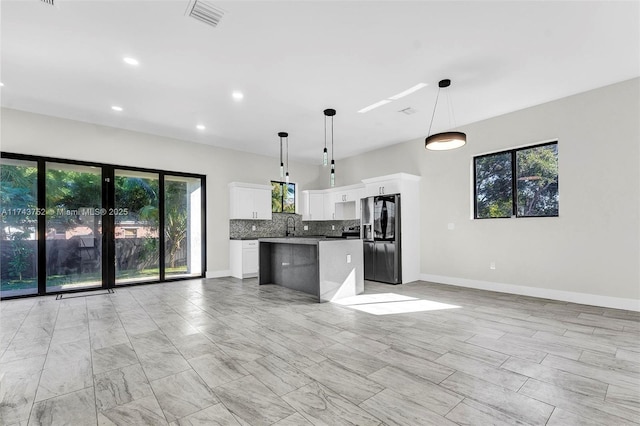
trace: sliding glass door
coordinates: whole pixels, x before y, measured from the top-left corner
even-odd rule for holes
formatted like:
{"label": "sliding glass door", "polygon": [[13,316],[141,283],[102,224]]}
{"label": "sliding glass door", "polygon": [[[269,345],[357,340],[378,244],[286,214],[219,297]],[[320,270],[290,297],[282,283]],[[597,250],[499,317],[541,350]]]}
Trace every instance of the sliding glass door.
{"label": "sliding glass door", "polygon": [[160,280],[159,249],[159,175],[155,173],[121,170],[116,169],[114,184],[115,188],[114,207],[115,267],[115,284],[119,285],[139,282]]}
{"label": "sliding glass door", "polygon": [[106,289],[118,286],[204,276],[205,264],[204,246],[205,212],[204,176],[144,169],[137,169],[100,164],[14,154],[1,153],[0,175],[0,298],[102,288]]}
{"label": "sliding glass door", "polygon": [[37,204],[37,162],[2,158],[0,162],[0,246],[1,250],[0,257],[0,297],[8,297],[34,294],[38,293],[38,280],[37,219],[39,211]]}
{"label": "sliding glass door", "polygon": [[61,163],[47,162],[45,187],[46,199],[46,292],[56,292],[73,289],[103,287],[102,264],[102,218],[105,213],[102,203],[102,171],[100,167]]}
{"label": "sliding glass door", "polygon": [[165,278],[195,276],[201,274],[202,268],[202,202],[201,179],[192,177],[170,176],[164,176],[164,218],[165,240]]}

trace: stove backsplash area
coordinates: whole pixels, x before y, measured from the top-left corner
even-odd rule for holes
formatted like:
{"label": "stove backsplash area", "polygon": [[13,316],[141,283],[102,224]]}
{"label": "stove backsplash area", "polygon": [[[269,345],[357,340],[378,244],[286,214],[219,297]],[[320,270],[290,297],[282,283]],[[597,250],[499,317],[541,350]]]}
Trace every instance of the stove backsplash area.
{"label": "stove backsplash area", "polygon": [[[282,237],[286,235],[287,227],[287,221],[289,221],[289,231],[295,236],[341,236],[343,231],[360,225],[360,220],[302,221],[302,215],[286,213],[272,213],[272,221],[264,220],[256,220],[234,219],[230,220],[230,239],[247,239],[269,237]],[[295,231],[293,231],[293,222],[291,216],[295,221]],[[307,226],[307,231],[303,228]]]}

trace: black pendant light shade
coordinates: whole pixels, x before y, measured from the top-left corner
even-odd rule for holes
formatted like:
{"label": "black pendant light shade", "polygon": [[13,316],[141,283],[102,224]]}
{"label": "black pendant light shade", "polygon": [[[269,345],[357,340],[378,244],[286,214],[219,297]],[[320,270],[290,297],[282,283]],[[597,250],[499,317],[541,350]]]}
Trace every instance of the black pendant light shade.
{"label": "black pendant light shade", "polygon": [[[451,79],[444,79],[439,82],[438,86],[439,86],[429,128],[428,136],[425,140],[425,148],[431,150],[446,150],[458,148],[466,144],[466,134],[464,133],[455,131],[439,133],[431,135],[431,130],[438,102],[439,95],[441,89],[449,87],[451,83]],[[449,104],[450,110],[452,110],[451,104]]]}
{"label": "black pendant light shade", "polygon": [[430,136],[425,139],[425,148],[431,150],[445,150],[454,149],[465,145],[466,141],[466,134],[461,132],[445,132],[436,134]]}
{"label": "black pendant light shade", "polygon": [[333,187],[335,186],[335,172],[334,149],[333,121],[333,117],[337,114],[335,109],[324,109],[325,121],[325,145],[323,157],[323,165],[327,165],[327,160],[328,158],[326,144],[326,123],[327,117],[331,117],[331,161],[330,182],[330,186]]}

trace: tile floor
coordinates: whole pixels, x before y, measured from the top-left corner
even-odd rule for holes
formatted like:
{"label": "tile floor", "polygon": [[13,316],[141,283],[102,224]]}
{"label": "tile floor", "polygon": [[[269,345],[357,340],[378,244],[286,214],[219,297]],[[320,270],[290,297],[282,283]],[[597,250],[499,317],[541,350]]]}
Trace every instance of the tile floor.
{"label": "tile floor", "polygon": [[610,425],[640,424],[640,314],[631,312],[418,282],[397,286],[366,282],[367,299],[350,306],[315,303],[309,296],[276,286],[258,286],[255,279],[241,281],[229,278],[179,282],[117,289],[115,294],[72,298],[43,297],[0,302],[0,425],[47,425],[312,425],[451,425],[455,424]]}

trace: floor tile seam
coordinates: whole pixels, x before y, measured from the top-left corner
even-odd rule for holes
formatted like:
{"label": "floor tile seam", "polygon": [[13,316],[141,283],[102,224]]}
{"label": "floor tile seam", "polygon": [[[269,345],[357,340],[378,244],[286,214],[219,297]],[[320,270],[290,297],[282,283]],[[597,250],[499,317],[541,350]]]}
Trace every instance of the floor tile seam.
{"label": "floor tile seam", "polygon": [[[535,380],[567,390],[589,397],[595,398],[597,399],[598,397],[592,394],[588,394],[578,391],[573,388],[568,388],[540,377],[536,377],[525,375],[526,374],[517,373],[529,379]],[[603,385],[610,386],[610,384],[594,378],[580,375],[570,372],[565,371],[557,368],[545,365],[537,364],[548,369],[558,371],[564,375],[574,376],[596,382]],[[519,391],[524,386],[524,382],[523,385],[517,390]]]}
{"label": "floor tile seam", "polygon": [[[628,377],[629,371],[625,376],[625,372],[610,368],[604,368],[596,366],[592,364],[586,363],[578,360],[574,360],[562,357],[559,357],[565,359],[568,361],[573,361],[584,365],[578,367],[598,369],[603,374],[610,373],[616,373],[616,376],[621,373],[624,377]],[[575,375],[584,378],[598,381],[602,382],[602,380],[600,380],[585,374],[589,374],[587,373],[581,374],[571,371],[566,370],[560,367],[552,367],[541,363],[539,364],[549,367],[562,371],[566,373]],[[623,387],[627,387],[627,386],[619,384],[607,382],[603,382],[608,385],[613,385]],[[632,376],[640,381],[640,374]]]}
{"label": "floor tile seam", "polygon": [[[628,361],[632,363],[633,365],[627,368],[623,367],[617,367],[613,365],[604,365],[596,364],[587,360],[583,360],[582,357],[583,353],[579,359],[575,361],[581,362],[590,366],[604,368],[608,370],[611,370],[618,373],[622,373],[631,374],[640,378],[640,363],[636,363],[632,361]],[[633,371],[634,368],[638,368],[638,372]],[[618,360],[620,359],[614,357],[613,360]],[[621,361],[626,361],[628,360],[619,360]]]}
{"label": "floor tile seam", "polygon": [[[12,336],[8,343],[6,348],[0,354],[0,359],[4,356],[6,352],[13,342],[15,338],[15,337],[21,328],[31,312],[35,307],[37,304],[35,301],[30,307],[25,315],[20,322],[20,323],[15,329],[15,331]],[[57,312],[56,314],[56,321],[57,319]],[[41,297],[43,296],[39,296],[37,297]],[[58,308],[59,310],[59,305]]]}
{"label": "floor tile seam", "polygon": [[[389,388],[383,387],[382,389],[358,404],[354,404],[359,408],[364,411],[372,417],[380,421],[380,425],[386,425],[383,420],[379,419],[378,417],[367,410],[363,405],[365,402],[370,400],[381,393]],[[411,402],[415,403],[435,415],[438,416],[445,417],[434,412],[427,407],[421,404],[419,404],[413,399],[405,395],[400,394],[396,392],[391,389],[389,391],[396,393],[402,397],[403,399],[406,398]],[[343,398],[353,404],[354,403],[345,398],[340,395]]]}
{"label": "floor tile seam", "polygon": [[[608,355],[615,355],[615,352],[600,350],[596,349],[592,347],[580,346],[580,342],[575,342],[578,338],[570,336],[557,335],[558,338],[563,338],[568,340],[565,342],[557,341],[554,339],[543,338],[538,340],[542,343],[547,343],[558,344],[583,351],[587,350],[588,351],[595,352]],[[610,346],[614,349],[614,345],[609,344],[590,341],[584,341],[587,346],[595,345],[596,346]]]}
{"label": "floor tile seam", "polygon": [[[47,351],[43,365],[43,367],[40,371],[40,376],[38,379],[38,383],[35,389],[36,389],[33,402],[32,403],[27,424],[29,424],[34,408],[36,404],[42,402],[40,401],[36,402],[37,393],[39,388],[46,363],[51,347],[51,343],[53,339],[53,331],[50,340],[49,338],[49,343],[47,347]],[[60,308],[60,304],[57,305],[56,316],[55,320],[53,324],[55,330],[55,324],[56,324]],[[63,395],[58,395],[41,401],[44,401]],[[79,390],[74,390],[76,391],[68,392],[67,394],[74,392]],[[32,310],[36,305],[35,303],[32,307]]]}
{"label": "floor tile seam", "polygon": [[[205,385],[211,390],[218,400],[220,404],[222,404],[228,412],[232,414],[235,417],[243,418],[240,415],[235,413],[231,407],[227,406],[223,398],[220,397],[219,392],[221,392],[216,390],[236,381],[241,380],[248,376],[246,375],[239,378],[220,385],[214,388],[209,387],[205,381]],[[296,391],[303,387],[309,385],[307,384],[283,395],[278,395],[271,391],[285,404],[295,413],[300,413],[301,415],[304,413],[301,413],[289,404],[283,397],[288,394]],[[270,390],[265,384],[256,377],[250,373],[247,375],[251,376]],[[280,421],[279,419],[276,423]]]}
{"label": "floor tile seam", "polygon": [[[321,385],[329,389],[337,395],[338,395],[345,400],[354,405],[359,406],[359,404],[363,402],[364,401],[357,402],[357,403],[353,401],[349,398],[341,393],[338,389],[335,389],[330,385],[311,376],[309,376],[312,380]],[[379,384],[373,380],[367,379],[377,384]],[[385,387],[380,385],[380,387],[384,389]],[[304,370],[303,372],[308,375]],[[377,392],[378,393],[381,391]]]}
{"label": "floor tile seam", "polygon": [[465,403],[464,402],[467,398],[463,395],[461,395],[448,389],[447,390],[447,391],[452,393],[459,397],[460,399],[460,401],[459,401],[448,410],[442,417],[447,418],[448,415],[457,407],[461,404]]}
{"label": "floor tile seam", "polygon": [[91,328],[89,318],[89,305],[85,302],[85,309],[87,317],[87,329],[89,337],[89,354],[91,365],[91,376],[93,385],[94,403],[94,407],[96,421],[96,425],[99,425],[99,420],[98,413],[99,415],[98,404],[98,399],[96,381],[96,375],[94,371],[93,350],[93,343],[91,337]]}
{"label": "floor tile seam", "polygon": [[[151,390],[159,406],[160,406],[159,402],[156,396],[148,376],[142,365],[139,355],[132,343],[130,337],[125,328],[120,317],[120,313],[116,310],[114,305],[114,311],[127,337],[129,345],[133,351],[136,357],[138,365],[140,365],[143,374],[145,378],[147,384]],[[98,412],[97,393],[95,390],[95,386],[96,374],[94,373],[92,378],[94,383],[94,404],[96,409],[96,413]],[[118,370],[128,367],[136,364],[129,364],[129,365],[111,369],[100,372],[99,374],[103,374],[107,372]],[[92,374],[94,369],[93,364],[93,344],[90,339],[92,367]],[[164,413],[164,410],[160,407],[166,422],[169,423]],[[90,331],[91,336],[91,328],[89,324]],[[112,301],[109,302],[113,305]],[[87,306],[87,310],[89,309]],[[97,413],[96,416],[97,419]]]}
{"label": "floor tile seam", "polygon": [[[465,399],[469,399],[478,403],[482,405],[485,405],[505,415],[510,418],[514,417],[512,414],[504,410],[501,405],[499,406],[490,404],[479,399],[478,398],[475,393],[472,395],[461,394]],[[525,397],[549,407],[554,408],[555,406],[546,402],[537,399],[522,393],[514,391],[492,383],[484,381],[483,379],[475,379],[483,381],[491,385],[496,386],[500,388],[509,394],[518,395],[522,397]],[[528,420],[520,419],[516,419],[526,424],[529,424]],[[545,422],[546,423],[550,419],[551,413],[550,413]],[[456,392],[454,390],[446,388],[452,392]],[[532,379],[528,378],[527,381]],[[463,374],[467,374],[462,372],[461,372]],[[550,411],[553,412],[553,409]]]}
{"label": "floor tile seam", "polygon": [[[296,412],[300,414],[308,421],[313,424],[315,419],[312,416],[311,418],[305,415],[307,413],[304,411],[299,411],[290,405],[285,399],[285,397],[297,392],[301,389],[310,385],[314,383],[320,387],[324,387],[328,389],[342,400],[359,408],[362,409],[374,418],[378,420],[378,418],[362,408],[360,406],[364,401],[358,404],[355,403],[339,392],[335,390],[326,384],[317,380],[314,377],[310,377],[312,381],[278,397]],[[384,388],[381,390],[375,394],[382,392]],[[380,424],[384,424],[380,419]]]}
{"label": "floor tile seam", "polygon": [[[562,399],[569,402],[569,405],[564,404],[560,400],[561,405],[552,405],[544,401],[542,401],[537,398],[519,392],[519,394],[553,407],[568,411],[579,417],[585,417],[584,412],[584,408],[596,411],[604,417],[614,417],[617,419],[622,419],[625,421],[621,424],[629,424],[629,419],[619,415],[610,413],[594,406],[588,405],[581,401],[576,401],[569,397],[562,397]],[[615,408],[619,407],[619,404],[605,401],[602,402]],[[530,380],[532,380],[547,384],[547,383],[532,377]],[[559,386],[551,385],[559,388]],[[578,395],[584,396],[582,393]],[[567,389],[561,388],[563,390]],[[577,393],[579,392],[571,391]],[[589,398],[593,397],[587,396]]]}

